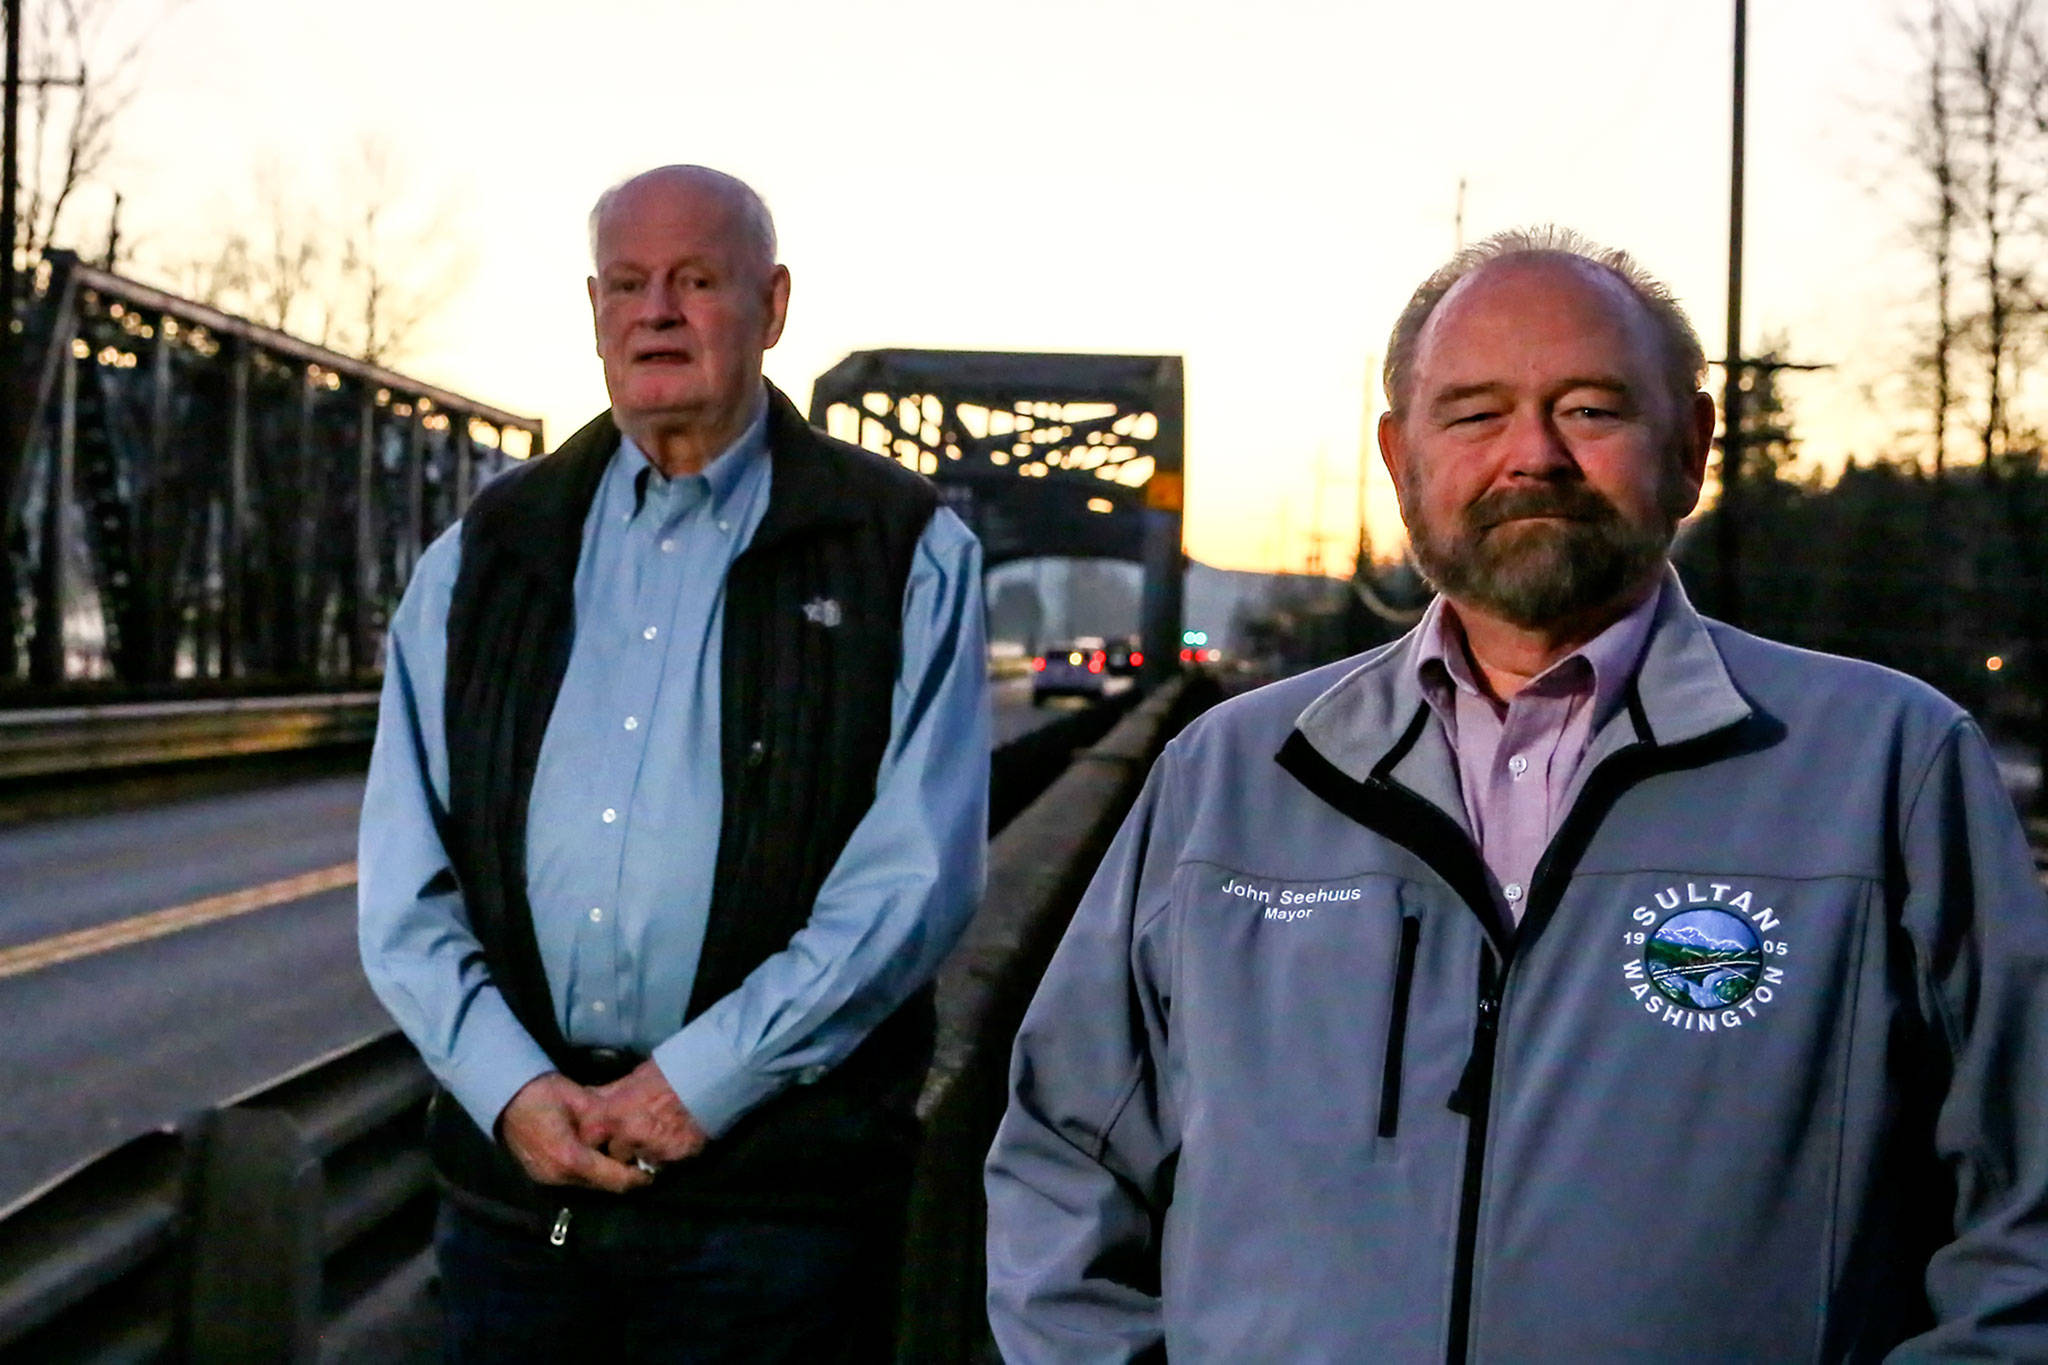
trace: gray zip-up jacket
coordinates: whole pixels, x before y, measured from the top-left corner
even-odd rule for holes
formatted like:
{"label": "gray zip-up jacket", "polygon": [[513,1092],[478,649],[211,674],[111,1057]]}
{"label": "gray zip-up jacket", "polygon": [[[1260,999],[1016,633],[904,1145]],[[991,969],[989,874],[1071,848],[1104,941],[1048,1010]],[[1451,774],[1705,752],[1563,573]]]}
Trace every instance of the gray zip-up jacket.
{"label": "gray zip-up jacket", "polygon": [[2048,1361],[2048,906],[1984,739],[1964,713],[1924,686],[1881,669],[1770,643],[1697,617],[1672,578],[1626,705],[1593,738],[1566,815],[1534,878],[1519,931],[1504,931],[1466,822],[1451,750],[1415,683],[1411,639],[1223,704],[1170,745],[1089,890],[1033,1002],[1015,1047],[1010,1106],[988,1160],[990,1317],[1008,1360],[1284,1362],[1958,1358]]}

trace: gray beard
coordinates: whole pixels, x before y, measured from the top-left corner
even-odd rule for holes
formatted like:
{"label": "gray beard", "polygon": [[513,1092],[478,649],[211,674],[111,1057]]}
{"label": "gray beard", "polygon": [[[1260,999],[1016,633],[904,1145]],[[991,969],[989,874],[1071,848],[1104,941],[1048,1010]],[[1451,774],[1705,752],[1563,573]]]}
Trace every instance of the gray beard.
{"label": "gray beard", "polygon": [[[1666,561],[1674,528],[1630,524],[1607,500],[1580,485],[1494,493],[1470,506],[1455,534],[1448,536],[1412,517],[1411,549],[1422,574],[1441,594],[1480,608],[1518,627],[1534,630],[1598,610],[1653,576]],[[1574,519],[1560,523],[1510,522],[1506,518],[1554,511]]]}

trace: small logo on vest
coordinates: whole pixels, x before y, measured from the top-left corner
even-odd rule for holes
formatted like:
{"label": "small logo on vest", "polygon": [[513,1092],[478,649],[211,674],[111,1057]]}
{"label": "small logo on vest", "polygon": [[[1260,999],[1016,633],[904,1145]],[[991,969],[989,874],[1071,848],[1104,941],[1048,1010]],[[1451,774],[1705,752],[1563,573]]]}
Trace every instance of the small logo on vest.
{"label": "small logo on vest", "polygon": [[1754,892],[1727,883],[1689,883],[1657,891],[1654,905],[1636,906],[1630,915],[1637,927],[1623,933],[1624,946],[1637,954],[1623,963],[1623,985],[1647,1013],[1674,1028],[1701,1034],[1736,1028],[1761,1017],[1760,1011],[1771,1004],[1785,977],[1781,963],[1790,946],[1779,933],[1784,924],[1770,907],[1757,906]]}
{"label": "small logo on vest", "polygon": [[802,610],[807,621],[827,629],[835,628],[841,624],[844,618],[840,603],[835,598],[819,597],[803,605]]}

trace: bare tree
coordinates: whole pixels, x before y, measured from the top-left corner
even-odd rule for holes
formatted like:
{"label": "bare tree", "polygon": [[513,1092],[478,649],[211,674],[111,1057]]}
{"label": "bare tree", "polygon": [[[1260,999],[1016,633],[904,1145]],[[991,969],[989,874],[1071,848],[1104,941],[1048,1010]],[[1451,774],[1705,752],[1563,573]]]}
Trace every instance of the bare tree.
{"label": "bare tree", "polygon": [[341,306],[337,330],[348,350],[373,363],[387,363],[402,355],[417,338],[420,328],[458,293],[466,281],[468,256],[460,251],[454,202],[446,196],[430,202],[415,189],[388,142],[369,136],[360,145],[339,199],[352,208],[341,234],[337,301]]}
{"label": "bare tree", "polygon": [[125,40],[115,34],[136,6],[123,0],[34,0],[24,15],[21,193],[18,250],[31,262],[67,237],[67,212],[75,206],[80,191],[100,178],[114,149],[116,124],[139,92],[143,50],[156,25],[180,4],[180,0],[160,0],[148,22],[134,25]]}
{"label": "bare tree", "polygon": [[458,293],[465,280],[467,255],[452,198],[423,194],[387,143],[367,138],[316,202],[345,206],[329,213],[315,207],[316,198],[273,164],[256,173],[252,204],[236,212],[207,250],[171,261],[163,272],[189,297],[376,363],[393,364],[418,340],[422,329]]}
{"label": "bare tree", "polygon": [[1931,4],[1927,35],[1925,120],[1915,139],[1916,158],[1927,177],[1933,201],[1932,221],[1924,225],[1921,233],[1931,257],[1935,278],[1935,319],[1929,363],[1933,379],[1931,438],[1933,474],[1938,483],[1943,478],[1946,464],[1949,419],[1955,403],[1952,368],[1957,336],[1953,294],[1957,225],[1961,207],[1957,174],[1956,123],[1950,107],[1953,76],[1949,51],[1949,34],[1955,20],[1945,0]]}

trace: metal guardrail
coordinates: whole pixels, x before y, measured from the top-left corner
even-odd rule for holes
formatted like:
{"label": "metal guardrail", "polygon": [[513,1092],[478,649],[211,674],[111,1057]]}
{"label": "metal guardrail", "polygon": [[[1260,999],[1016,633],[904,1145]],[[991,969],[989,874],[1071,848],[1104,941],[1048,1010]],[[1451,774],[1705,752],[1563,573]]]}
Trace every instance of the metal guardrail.
{"label": "metal guardrail", "polygon": [[[348,1318],[416,1263],[431,1234],[433,1176],[421,1141],[431,1080],[408,1043],[395,1031],[358,1042],[218,1107],[145,1134],[52,1180],[0,1211],[0,1359],[38,1361],[312,1361],[349,1332]],[[1214,696],[1214,683],[1197,675],[1169,684],[1117,721],[1122,708],[1077,714],[1051,726],[1063,744],[1009,745],[995,755],[989,897],[938,979],[939,1043],[918,1109],[928,1125],[909,1216],[900,1359],[924,1362],[969,1361],[983,1345],[981,1161],[999,1117],[1010,1042],[1029,996],[1090,874],[1163,743]]]}
{"label": "metal guardrail", "polygon": [[[166,764],[298,750],[368,744],[374,737],[378,693],[368,690],[282,696],[205,698],[0,709],[0,781],[82,775]],[[990,665],[991,678],[1011,677],[1029,669],[1027,660],[995,660]]]}
{"label": "metal guardrail", "polygon": [[322,1322],[343,1310],[348,1292],[372,1284],[424,1241],[432,1214],[432,1177],[419,1143],[431,1080],[404,1038],[392,1032],[350,1046],[238,1100],[149,1133],[58,1177],[0,1212],[0,1358],[39,1361],[311,1361]]}
{"label": "metal guardrail", "polygon": [[0,711],[0,781],[106,771],[188,761],[367,743],[374,735],[378,694],[372,690],[334,694],[126,703]]}

